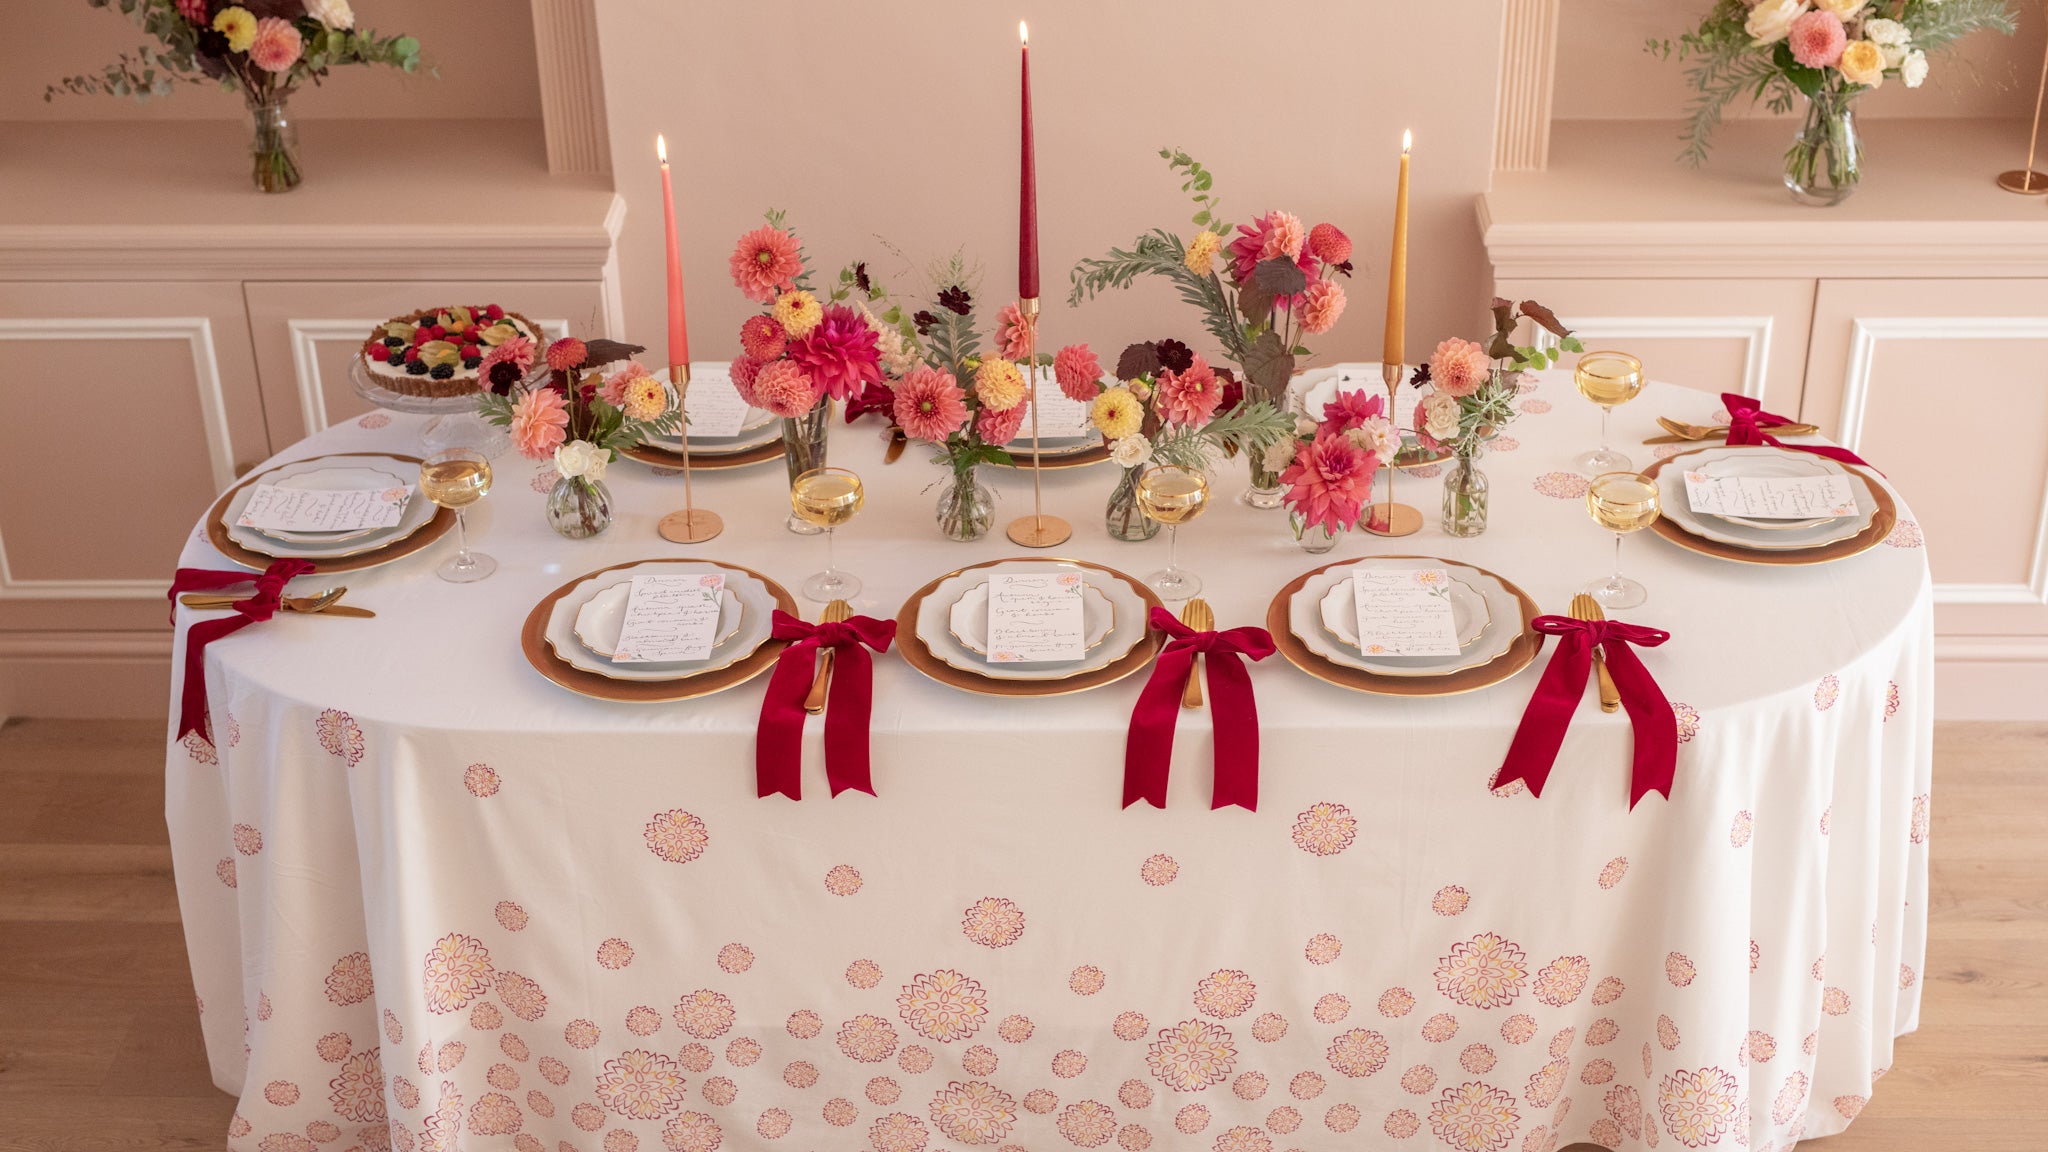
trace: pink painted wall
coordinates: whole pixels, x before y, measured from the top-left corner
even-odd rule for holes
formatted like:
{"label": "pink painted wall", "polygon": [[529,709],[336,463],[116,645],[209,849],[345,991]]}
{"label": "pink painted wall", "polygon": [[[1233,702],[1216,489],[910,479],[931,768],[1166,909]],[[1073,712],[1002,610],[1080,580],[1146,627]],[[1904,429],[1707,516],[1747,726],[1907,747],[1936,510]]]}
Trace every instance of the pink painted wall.
{"label": "pink painted wall", "polygon": [[662,339],[662,261],[654,135],[665,131],[675,160],[694,349],[701,358],[730,356],[748,306],[731,285],[725,262],[733,242],[769,205],[786,209],[828,275],[850,258],[870,257],[885,274],[906,268],[882,248],[886,238],[919,266],[964,244],[987,265],[984,286],[995,299],[1014,294],[1017,184],[1017,17],[1031,20],[1047,340],[1091,342],[1108,356],[1131,340],[1174,335],[1208,346],[1192,312],[1160,281],[1072,310],[1064,303],[1070,265],[1157,224],[1191,234],[1190,207],[1155,152],[1164,145],[1184,147],[1214,171],[1228,217],[1241,221],[1274,206],[1338,224],[1353,236],[1362,265],[1341,323],[1315,345],[1321,361],[1378,357],[1395,174],[1402,128],[1416,130],[1410,348],[1480,328],[1486,302],[1485,263],[1472,205],[1489,180],[1502,15],[1499,0],[1436,0],[1426,5],[1275,1],[1254,6],[1210,0],[1038,0],[1011,6],[918,0],[869,5],[676,4],[666,0],[600,0],[599,15],[616,185],[630,205],[620,252],[629,337],[657,347]]}
{"label": "pink painted wall", "polygon": [[[421,40],[426,58],[439,69],[439,78],[381,68],[336,69],[322,87],[306,89],[293,99],[293,108],[305,119],[382,118],[405,119],[537,119],[541,116],[531,13],[526,0],[359,0],[354,5],[359,26],[388,34],[409,33]],[[44,87],[61,76],[91,71],[143,43],[142,32],[117,11],[92,9],[80,0],[18,0],[7,5],[7,37],[14,50],[6,67],[0,69],[0,120],[238,119],[242,114],[240,99],[205,86],[183,86],[171,97],[142,104],[116,98],[61,96],[49,104],[43,101]]]}

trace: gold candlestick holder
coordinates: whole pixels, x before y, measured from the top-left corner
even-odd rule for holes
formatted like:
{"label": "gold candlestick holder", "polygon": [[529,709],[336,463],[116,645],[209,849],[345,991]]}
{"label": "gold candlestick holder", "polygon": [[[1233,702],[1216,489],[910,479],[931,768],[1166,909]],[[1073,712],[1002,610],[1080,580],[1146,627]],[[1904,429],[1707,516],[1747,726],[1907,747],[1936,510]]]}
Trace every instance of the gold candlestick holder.
{"label": "gold candlestick holder", "polygon": [[[685,507],[667,515],[658,523],[657,531],[665,540],[684,544],[702,543],[719,535],[723,529],[723,519],[714,512],[696,507],[694,503],[688,427],[686,416],[681,435],[685,497]],[[690,382],[689,364],[671,364],[670,379],[676,390],[678,407],[685,409],[687,392]]]}
{"label": "gold candlestick holder", "polygon": [[1029,417],[1032,448],[1031,474],[1033,487],[1034,511],[1032,516],[1015,519],[1006,528],[1007,537],[1019,546],[1031,548],[1050,548],[1065,542],[1073,535],[1071,525],[1061,517],[1044,515],[1042,507],[1041,460],[1039,437],[1037,394],[1038,368],[1036,361],[1036,334],[1040,303],[1038,297],[1020,299],[1019,309],[1026,322],[1027,401],[1030,405]]}
{"label": "gold candlestick holder", "polygon": [[2048,53],[2044,53],[2044,60],[2040,83],[2037,89],[2037,101],[2031,129],[2027,161],[2024,169],[2007,171],[1997,177],[1998,186],[2010,192],[2026,195],[2048,195],[2048,176],[2033,170],[2042,112],[2043,97],[2048,95]]}
{"label": "gold candlestick holder", "polygon": [[[1419,532],[1423,521],[1422,514],[1417,508],[1396,502],[1394,490],[1395,477],[1399,474],[1397,450],[1396,459],[1383,462],[1387,473],[1387,500],[1383,503],[1375,502],[1362,526],[1365,531],[1381,537],[1403,537]],[[1387,417],[1398,424],[1395,414],[1396,393],[1404,372],[1402,363],[1382,364],[1383,379],[1387,387]]]}

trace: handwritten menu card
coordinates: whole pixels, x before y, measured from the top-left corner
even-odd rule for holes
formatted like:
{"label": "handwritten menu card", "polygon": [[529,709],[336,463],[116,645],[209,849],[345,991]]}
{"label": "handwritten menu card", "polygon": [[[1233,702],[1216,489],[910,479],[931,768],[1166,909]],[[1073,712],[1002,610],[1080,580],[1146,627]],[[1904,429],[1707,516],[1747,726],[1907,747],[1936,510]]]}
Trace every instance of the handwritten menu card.
{"label": "handwritten menu card", "polygon": [[1038,573],[998,573],[990,576],[987,654],[989,663],[1049,662],[1079,660],[1085,656],[1084,582],[1080,572],[1059,571]]}
{"label": "handwritten menu card", "polygon": [[1713,476],[1701,471],[1687,471],[1684,475],[1689,506],[1696,513],[1721,516],[1731,515],[1760,519],[1800,519],[1852,516],[1858,511],[1849,477],[1838,473],[1822,476],[1772,477]]}
{"label": "handwritten menu card", "polygon": [[[1039,432],[1041,439],[1077,438],[1095,435],[1090,419],[1090,405],[1073,400],[1064,393],[1050,374],[1044,374],[1038,379],[1036,391],[1038,407]],[[1030,425],[1028,413],[1025,422],[1021,427],[1020,436],[1024,444],[1028,447]]]}
{"label": "handwritten menu card", "polygon": [[633,576],[621,631],[612,660],[624,663],[699,660],[708,658],[714,648],[725,576],[718,574],[642,574]]}
{"label": "handwritten menu card", "polygon": [[1368,391],[1375,394],[1384,389],[1385,385],[1380,365],[1364,363],[1343,363],[1336,366],[1336,393],[1344,393],[1358,391]]}
{"label": "handwritten menu card", "polygon": [[411,492],[408,486],[359,490],[320,490],[295,488],[259,483],[252,488],[250,497],[236,524],[261,531],[283,531],[313,533],[349,532],[395,526],[400,522]]}
{"label": "handwritten menu card", "polygon": [[685,396],[688,435],[695,438],[733,437],[743,430],[749,408],[732,383],[729,364],[717,364],[692,367],[691,378]]}
{"label": "handwritten menu card", "polygon": [[1449,577],[1444,569],[1395,569],[1360,566],[1351,569],[1361,648],[1366,655],[1401,656],[1453,656],[1459,653],[1454,616],[1448,593]]}

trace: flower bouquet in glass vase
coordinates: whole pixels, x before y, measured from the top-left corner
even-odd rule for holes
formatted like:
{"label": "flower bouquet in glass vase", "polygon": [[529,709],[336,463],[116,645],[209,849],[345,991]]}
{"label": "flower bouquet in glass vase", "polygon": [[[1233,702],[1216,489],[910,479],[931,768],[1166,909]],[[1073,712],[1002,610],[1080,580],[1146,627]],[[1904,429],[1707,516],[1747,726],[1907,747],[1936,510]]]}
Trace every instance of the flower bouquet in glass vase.
{"label": "flower bouquet in glass vase", "polygon": [[1862,151],[1852,111],[1858,98],[1896,76],[1909,88],[1918,88],[1929,74],[1929,55],[1980,29],[2012,34],[2017,26],[2005,0],[1718,0],[1696,27],[1674,40],[1651,40],[1650,52],[1690,63],[1686,78],[1696,91],[1690,109],[1684,159],[1696,166],[1703,164],[1726,106],[1742,96],[1765,102],[1773,113],[1791,113],[1802,96],[1808,102],[1804,121],[1785,157],[1783,182],[1797,201],[1827,207],[1846,199],[1862,178]]}
{"label": "flower bouquet in glass vase", "polygon": [[[1448,450],[1455,457],[1443,483],[1441,526],[1448,535],[1471,538],[1485,532],[1489,510],[1489,486],[1486,476],[1476,467],[1485,445],[1515,418],[1521,371],[1549,367],[1560,352],[1581,352],[1581,344],[1549,309],[1533,301],[1515,302],[1498,298],[1492,303],[1496,327],[1487,346],[1452,336],[1439,344],[1427,362],[1417,367],[1411,381],[1424,390],[1412,417],[1417,439],[1431,451]],[[1547,346],[1519,346],[1513,339],[1525,318],[1552,336]]]}
{"label": "flower bouquet in glass vase", "polygon": [[[673,434],[683,423],[683,412],[672,390],[631,358],[644,348],[609,340],[560,339],[549,345],[544,356],[545,374],[534,373],[534,344],[519,336],[489,349],[480,367],[479,413],[489,422],[508,429],[513,446],[526,458],[552,461],[558,476],[546,499],[550,527],[567,538],[582,539],[602,533],[614,519],[611,494],[603,479],[607,467],[620,450],[635,446],[651,436]],[[607,375],[602,370],[623,361],[623,366]]]}
{"label": "flower bouquet in glass vase", "polygon": [[387,37],[357,30],[348,0],[248,0],[245,6],[210,0],[85,0],[91,8],[117,8],[154,40],[94,72],[67,77],[45,90],[46,102],[61,93],[122,95],[140,101],[170,95],[178,84],[211,85],[243,95],[251,127],[252,180],[262,192],[286,192],[302,181],[296,126],[287,111],[287,100],[303,83],[319,84],[336,65],[377,64],[415,73],[421,66],[419,41],[407,35]]}
{"label": "flower bouquet in glass vase", "polygon": [[[1311,354],[1303,339],[1329,332],[1345,309],[1346,293],[1338,278],[1352,275],[1352,243],[1339,228],[1326,222],[1307,228],[1298,216],[1276,209],[1234,228],[1221,217],[1211,172],[1183,151],[1163,148],[1160,152],[1196,206],[1191,222],[1199,229],[1188,241],[1165,229],[1154,229],[1138,237],[1130,247],[1080,261],[1071,272],[1070,306],[1108,290],[1126,288],[1142,274],[1164,278],[1201,314],[1203,327],[1242,376],[1247,398],[1278,406],[1301,359]],[[1283,502],[1278,479],[1257,456],[1250,458],[1252,486],[1244,501],[1254,507],[1277,508]]]}
{"label": "flower bouquet in glass vase", "polygon": [[1293,534],[1304,550],[1316,555],[1331,550],[1343,535],[1361,524],[1371,503],[1375,477],[1382,464],[1393,459],[1401,447],[1401,434],[1385,413],[1386,398],[1376,392],[1339,392],[1318,415],[1295,416],[1287,434],[1265,447],[1262,465],[1279,479]]}

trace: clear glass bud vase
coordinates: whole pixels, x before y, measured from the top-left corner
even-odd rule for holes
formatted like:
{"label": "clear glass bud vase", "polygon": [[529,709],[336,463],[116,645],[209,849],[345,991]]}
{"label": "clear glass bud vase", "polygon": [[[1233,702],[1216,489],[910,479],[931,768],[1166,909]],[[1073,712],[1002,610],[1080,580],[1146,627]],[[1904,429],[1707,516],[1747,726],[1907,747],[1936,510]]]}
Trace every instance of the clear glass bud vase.
{"label": "clear glass bud vase", "polygon": [[[826,466],[833,401],[821,398],[811,410],[800,416],[783,420],[783,437],[787,472],[792,488],[797,478],[805,473]],[[824,529],[795,516],[793,510],[785,522],[789,532],[801,535],[815,535]]]}
{"label": "clear glass bud vase", "polygon": [[1443,480],[1441,526],[1446,534],[1456,537],[1475,537],[1486,531],[1489,503],[1489,481],[1476,465],[1481,450],[1474,448],[1470,453],[1457,456]]}
{"label": "clear glass bud vase", "polygon": [[251,131],[252,179],[258,190],[267,193],[287,192],[302,182],[296,122],[288,116],[285,96],[272,94],[259,97],[251,97],[247,104],[248,119]]}
{"label": "clear glass bud vase", "polygon": [[964,470],[955,470],[943,484],[936,506],[936,521],[942,534],[949,539],[962,542],[978,540],[987,535],[993,525],[995,495],[988,486],[979,482],[975,468],[970,467]]}
{"label": "clear glass bud vase", "polygon": [[558,478],[548,495],[546,508],[549,526],[561,536],[571,539],[583,539],[593,537],[605,531],[613,521],[612,495],[603,480],[580,476]]}
{"label": "clear glass bud vase", "polygon": [[1108,499],[1105,511],[1105,527],[1111,537],[1128,542],[1139,542],[1151,539],[1159,533],[1161,524],[1145,516],[1139,507],[1137,497],[1137,481],[1144,468],[1140,466],[1122,470],[1118,483]]}
{"label": "clear glass bud vase", "polygon": [[1813,206],[1832,206],[1846,199],[1860,182],[1862,150],[1854,119],[1852,97],[1826,91],[1809,101],[1806,118],[1785,159],[1784,183],[1796,201]]}

